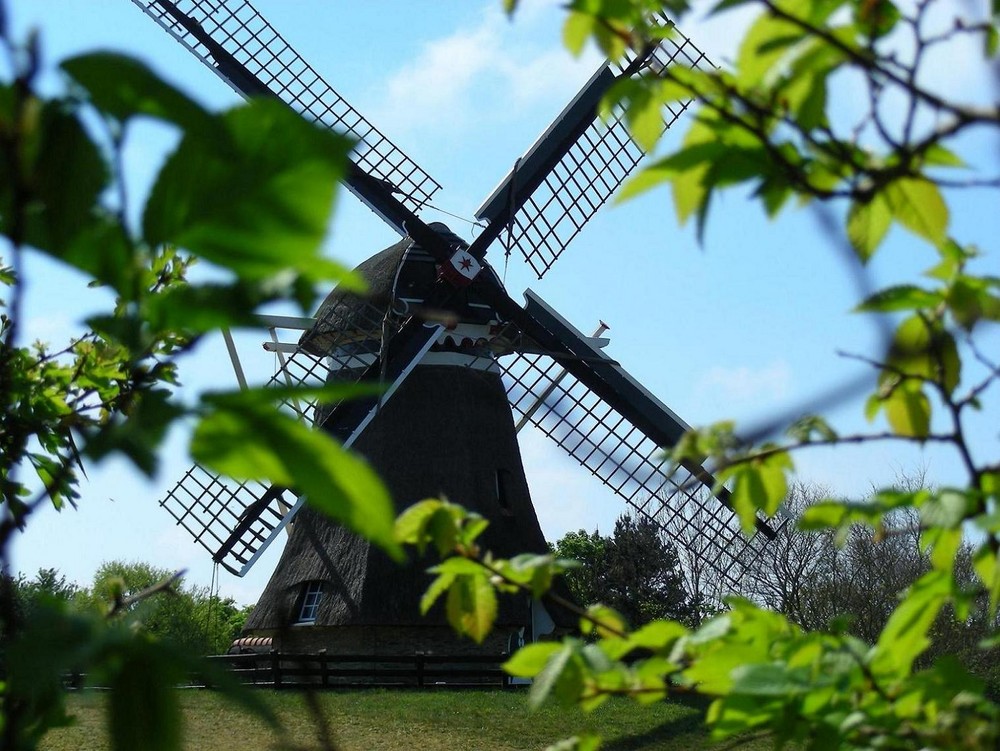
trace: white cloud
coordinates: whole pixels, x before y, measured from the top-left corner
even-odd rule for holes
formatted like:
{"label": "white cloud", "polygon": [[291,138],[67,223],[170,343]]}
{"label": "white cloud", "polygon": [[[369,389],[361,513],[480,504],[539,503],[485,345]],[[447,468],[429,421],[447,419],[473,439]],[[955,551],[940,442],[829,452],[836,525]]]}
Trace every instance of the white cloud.
{"label": "white cloud", "polygon": [[696,390],[697,396],[703,399],[709,397],[718,404],[732,405],[736,403],[766,402],[778,402],[788,397],[791,385],[791,372],[788,363],[783,360],[779,360],[760,367],[741,366],[733,368],[715,366],[709,369],[699,381]]}
{"label": "white cloud", "polygon": [[388,83],[382,109],[387,110],[385,118],[376,113],[374,120],[393,119],[395,127],[418,128],[422,126],[431,126],[442,120],[461,121],[468,113],[468,108],[461,105],[468,100],[473,82],[498,54],[498,38],[491,28],[484,26],[471,31],[463,30],[426,45],[417,59],[392,75]]}
{"label": "white cloud", "polygon": [[522,58],[517,62],[508,59],[501,67],[511,89],[513,104],[518,107],[526,107],[543,102],[555,95],[562,94],[567,89],[566,82],[581,79],[583,69],[588,73],[597,68],[599,61],[596,55],[587,56],[577,61],[560,48],[541,53],[532,58]]}
{"label": "white cloud", "polygon": [[477,25],[459,29],[443,37],[427,42],[417,56],[389,75],[383,95],[371,111],[372,121],[386,124],[393,132],[433,130],[438,137],[447,132],[460,132],[485,123],[495,124],[518,118],[527,108],[549,102],[552,97],[567,98],[575,91],[574,85],[596,67],[598,61],[592,56],[575,61],[561,45],[557,31],[563,17],[558,5],[548,0],[535,0],[524,4],[512,22],[494,6],[482,15]]}

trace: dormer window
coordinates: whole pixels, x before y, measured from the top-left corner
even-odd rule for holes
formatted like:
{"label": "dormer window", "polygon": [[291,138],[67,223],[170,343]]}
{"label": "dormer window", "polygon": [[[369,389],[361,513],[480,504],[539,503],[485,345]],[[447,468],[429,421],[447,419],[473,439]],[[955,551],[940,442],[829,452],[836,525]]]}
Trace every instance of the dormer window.
{"label": "dormer window", "polygon": [[314,623],[316,619],[322,593],[322,582],[315,581],[306,583],[302,599],[302,604],[297,623],[305,624]]}

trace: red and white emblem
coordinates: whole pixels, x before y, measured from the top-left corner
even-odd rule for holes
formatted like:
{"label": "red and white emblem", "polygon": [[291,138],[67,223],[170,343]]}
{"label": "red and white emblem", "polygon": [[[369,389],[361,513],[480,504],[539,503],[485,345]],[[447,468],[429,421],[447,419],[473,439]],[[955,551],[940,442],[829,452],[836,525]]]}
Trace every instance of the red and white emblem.
{"label": "red and white emblem", "polygon": [[464,287],[471,283],[479,273],[482,267],[477,259],[461,248],[454,253],[448,261],[441,266],[439,274],[455,287]]}

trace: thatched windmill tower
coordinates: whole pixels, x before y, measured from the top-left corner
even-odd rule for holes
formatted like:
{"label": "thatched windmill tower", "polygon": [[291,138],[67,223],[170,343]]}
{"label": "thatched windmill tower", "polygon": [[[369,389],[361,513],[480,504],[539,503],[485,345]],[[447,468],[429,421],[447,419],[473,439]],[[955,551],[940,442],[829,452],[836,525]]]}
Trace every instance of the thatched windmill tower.
{"label": "thatched windmill tower", "polygon": [[[524,552],[545,552],[546,546],[529,494],[506,390],[493,352],[486,346],[496,314],[487,306],[465,297],[447,310],[432,311],[435,317],[448,317],[447,328],[353,445],[385,481],[400,510],[423,498],[445,495],[491,520],[482,543],[502,557]],[[255,636],[272,636],[283,651],[307,652],[322,648],[338,653],[374,654],[455,653],[474,648],[468,640],[459,641],[446,624],[441,607],[421,618],[419,599],[427,584],[426,563],[401,568],[376,547],[321,515],[307,509],[297,515],[282,557],[245,627]],[[392,312],[420,306],[434,277],[433,258],[407,238],[365,261],[357,270],[370,287],[366,299],[334,289],[319,309],[315,326],[301,337],[300,346],[314,356],[328,358],[330,377],[351,377],[380,346],[386,325],[395,327],[401,319]],[[525,596],[502,597],[495,630],[482,650],[498,654],[512,640],[548,632],[553,625],[545,610]],[[462,242],[442,225],[430,225],[454,243]]]}
{"label": "thatched windmill tower", "polygon": [[[644,156],[620,119],[598,117],[598,102],[616,81],[643,71],[658,72],[672,65],[699,66],[705,57],[680,33],[599,69],[475,213],[483,228],[469,247],[441,226],[428,226],[419,215],[440,185],[327,85],[246,0],[132,0],[229,84],[246,95],[276,97],[311,120],[348,133],[359,143],[344,185],[405,239],[361,265],[374,294],[363,300],[333,292],[300,342],[288,345],[276,381],[322,381],[332,378],[368,379],[388,387],[380,400],[343,403],[322,414],[300,412],[363,453],[382,474],[400,505],[442,492],[493,521],[486,543],[500,555],[542,549],[544,544],[525,481],[514,428],[531,423],[612,490],[637,514],[655,522],[679,547],[698,534],[697,555],[724,578],[739,579],[761,536],[745,539],[724,491],[700,493],[713,479],[697,461],[675,466],[663,458],[662,448],[674,445],[688,426],[601,350],[607,341],[585,336],[529,290],[524,305],[514,302],[484,259],[494,245],[520,252],[540,278]],[[440,615],[421,622],[416,605],[427,581],[419,564],[403,570],[392,566],[366,543],[304,509],[305,500],[286,489],[233,483],[194,466],[161,503],[222,566],[242,576],[295,517],[288,545],[248,625],[254,632],[279,634],[286,648],[391,654],[436,648],[447,640]],[[521,598],[502,605],[497,640],[483,648],[493,653],[515,630],[536,636],[546,618]],[[681,105],[664,112],[666,128],[684,111]],[[763,536],[774,534],[760,521]]]}

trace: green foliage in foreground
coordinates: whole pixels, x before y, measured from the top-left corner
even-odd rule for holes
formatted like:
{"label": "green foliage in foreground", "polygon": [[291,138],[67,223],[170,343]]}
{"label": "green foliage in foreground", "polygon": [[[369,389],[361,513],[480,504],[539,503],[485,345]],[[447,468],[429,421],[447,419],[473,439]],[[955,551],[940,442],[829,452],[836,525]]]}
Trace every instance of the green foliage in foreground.
{"label": "green foliage in foreground", "polygon": [[[956,143],[968,129],[1000,133],[1000,110],[958,101],[922,87],[927,50],[972,41],[989,67],[997,59],[997,6],[937,30],[924,23],[934,0],[905,8],[886,0],[723,0],[716,11],[755,4],[759,9],[730,68],[648,71],[612,90],[605,107],[621,106],[636,141],[651,148],[659,137],[661,106],[696,99],[695,115],[680,148],[631,180],[625,196],[669,184],[678,218],[706,230],[715,193],[740,185],[772,217],[796,203],[825,204],[859,264],[871,260],[895,226],[935,256],[924,278],[864,296],[857,312],[889,317],[892,333],[883,349],[857,357],[874,371],[866,417],[885,421],[886,431],[844,437],[819,415],[804,416],[772,443],[742,439],[728,422],[693,432],[674,450],[675,459],[705,462],[732,488],[734,505],[749,532],[756,514],[773,514],[787,493],[794,452],[811,446],[883,440],[950,446],[967,471],[966,483],[933,491],[888,488],[863,505],[833,500],[810,507],[801,525],[842,535],[859,523],[883,535],[885,517],[904,507],[915,513],[931,568],[908,589],[872,645],[846,635],[836,622],[811,633],[744,599],[694,630],[674,621],[654,621],[634,631],[614,609],[598,605],[581,614],[581,637],[531,646],[511,658],[510,672],[535,678],[528,700],[535,706],[552,696],[602,712],[620,693],[654,705],[669,693],[694,692],[712,698],[707,718],[717,738],[766,727],[780,743],[799,740],[811,748],[995,748],[999,731],[998,709],[961,668],[946,660],[921,668],[935,619],[949,608],[960,621],[982,607],[994,626],[1000,591],[1000,462],[994,446],[971,446],[964,422],[994,396],[1000,365],[978,343],[1000,320],[1000,279],[983,271],[974,238],[952,236],[946,189],[996,191],[1000,180],[966,174]],[[10,539],[41,505],[74,503],[80,460],[120,455],[150,474],[170,423],[185,416],[197,421],[193,452],[203,463],[233,476],[294,485],[327,511],[396,556],[389,501],[372,472],[325,437],[281,416],[272,405],[281,392],[211,396],[192,406],[174,399],[175,359],[216,328],[246,323],[257,305],[283,297],[310,306],[316,283],[352,279],[318,252],[349,143],[312,127],[273,102],[257,101],[220,115],[209,113],[136,62],[102,53],[64,63],[74,96],[41,97],[34,87],[41,64],[34,41],[19,46],[7,37],[0,5],[0,41],[13,69],[0,83],[0,209],[2,316],[0,323],[0,562],[7,569]],[[4,578],[0,614],[3,635],[2,746],[32,750],[51,728],[67,721],[59,676],[82,668],[113,689],[105,705],[113,748],[176,749],[181,701],[169,684],[185,671],[188,657],[125,622],[54,605],[20,617]],[[475,542],[485,523],[449,504],[430,500],[398,520],[398,540],[445,553],[424,606],[443,596],[455,629],[481,641],[493,623],[497,588],[543,594],[569,564],[546,555],[495,560]],[[41,254],[78,269],[118,301],[85,321],[92,333],[55,347],[22,341],[25,254]],[[592,41],[614,58],[673,33],[649,22],[651,10],[688,11],[686,0],[571,0],[565,30],[566,45],[576,53]],[[180,143],[157,177],[137,227],[126,221],[130,199],[119,159],[136,122],[150,117],[178,130]],[[977,530],[972,588],[955,579],[953,566],[966,528]],[[861,115],[852,123],[836,107],[834,81],[841,75],[866,95],[843,110]],[[199,255],[220,272],[212,283],[190,283],[188,253]],[[595,748],[596,738],[563,745]],[[483,740],[485,722],[469,745]]]}
{"label": "green foliage in foreground", "polygon": [[[605,99],[606,113],[621,111],[636,143],[652,150],[662,134],[661,108],[690,103],[695,113],[679,147],[633,177],[619,198],[628,198],[658,186],[670,187],[679,221],[696,220],[700,238],[708,226],[712,197],[736,186],[772,218],[795,204],[815,206],[858,278],[894,226],[935,259],[921,280],[863,294],[855,313],[875,317],[890,331],[877,352],[854,356],[873,376],[863,415],[886,428],[843,436],[821,415],[805,414],[776,439],[777,429],[744,438],[729,421],[689,432],[672,451],[674,461],[705,464],[728,488],[745,532],[751,535],[758,515],[773,516],[787,497],[797,452],[811,447],[889,441],[921,445],[932,441],[951,450],[965,473],[964,484],[933,489],[900,487],[880,488],[863,504],[828,498],[803,510],[800,530],[829,534],[842,545],[860,527],[876,541],[889,534],[896,515],[914,520],[919,549],[929,565],[904,591],[870,644],[848,634],[843,616],[805,631],[784,616],[738,596],[726,599],[726,611],[695,628],[664,619],[637,628],[612,608],[597,604],[580,613],[580,635],[524,647],[505,665],[510,674],[534,678],[530,697],[537,706],[550,697],[593,709],[619,694],[653,702],[682,691],[712,698],[706,719],[717,739],[766,728],[780,745],[798,741],[813,749],[994,749],[1000,741],[1000,707],[986,698],[983,684],[948,656],[924,665],[939,618],[984,622],[986,638],[972,647],[984,656],[1000,642],[1000,456],[995,445],[974,445],[967,423],[996,400],[1000,365],[990,348],[1000,319],[1000,279],[972,237],[953,237],[946,190],[984,191],[996,204],[1000,176],[972,174],[956,152],[972,128],[1000,140],[1000,107],[959,100],[924,86],[931,53],[977,51],[987,76],[997,74],[1000,5],[941,8],[935,1],[904,5],[885,0],[722,0],[712,12],[756,8],[733,62],[722,67],[652,66],[617,84]],[[451,622],[457,631],[481,640],[492,622],[493,588],[543,593],[568,564],[549,555],[499,560],[476,544],[483,522],[442,501],[424,501],[403,514],[396,527],[400,541],[449,551],[427,596],[448,598]],[[682,24],[688,0],[570,0],[564,31],[566,46],[577,54],[591,43],[613,58],[657,44],[676,32],[654,12],[668,8]],[[972,576],[958,570],[966,530],[970,531]],[[837,91],[865,92],[854,101],[838,101]],[[597,738],[566,747],[594,749]],[[518,0],[503,3],[513,13]]]}
{"label": "green foliage in foreground", "polygon": [[[415,746],[426,751],[453,751],[457,749],[492,751],[539,750],[577,733],[602,733],[607,740],[606,749],[618,751],[652,748],[668,751],[711,747],[701,720],[705,707],[699,703],[667,702],[644,708],[627,701],[614,701],[592,714],[551,706],[536,712],[528,708],[525,691],[445,690],[418,691],[373,689],[357,691],[329,691],[315,695],[333,746],[341,751],[411,751]],[[203,751],[241,751],[270,748],[323,748],[323,736],[304,694],[294,692],[260,692],[261,698],[279,720],[282,731],[270,727],[259,718],[235,708],[214,692],[191,690],[177,693],[183,721],[181,748]],[[40,747],[46,751],[103,751],[111,748],[104,712],[105,696],[86,693],[70,696],[67,706],[77,719],[73,726],[51,732]],[[741,744],[740,748],[756,751],[771,748],[768,741],[758,740]]]}
{"label": "green foliage in foreground", "polygon": [[[222,113],[210,113],[135,60],[107,53],[82,55],[59,66],[66,89],[50,97],[36,87],[43,65],[36,36],[22,44],[8,37],[5,6],[0,2],[0,317],[0,568],[0,748],[32,749],[50,728],[65,723],[61,676],[80,671],[113,689],[107,708],[115,748],[174,749],[178,708],[171,686],[193,668],[196,634],[164,639],[179,622],[168,604],[146,604],[153,595],[167,598],[175,576],[155,582],[157,572],[147,572],[145,585],[112,587],[102,608],[71,608],[59,597],[27,609],[19,609],[9,561],[11,541],[43,505],[75,505],[83,463],[116,455],[151,476],[170,425],[182,418],[194,424],[193,456],[202,464],[239,479],[256,479],[306,492],[314,504],[397,557],[399,549],[392,537],[392,504],[382,484],[364,462],[276,407],[289,389],[206,395],[193,405],[176,397],[177,358],[197,346],[205,334],[226,327],[254,325],[253,313],[265,303],[286,299],[310,310],[319,285],[359,285],[354,276],[320,254],[338,179],[343,175],[350,144],[345,137],[314,126],[277,101],[256,100]],[[24,315],[28,256],[68,265],[97,289],[80,310],[89,333],[63,343],[26,342]],[[176,132],[179,143],[155,177],[148,197],[132,195],[122,160],[135,133],[149,119]],[[332,386],[292,395],[334,401],[349,392]],[[210,265],[209,274],[190,273],[194,254]],[[137,628],[143,617],[153,628]]]}

